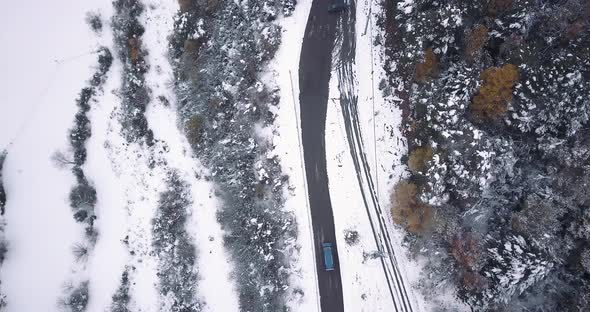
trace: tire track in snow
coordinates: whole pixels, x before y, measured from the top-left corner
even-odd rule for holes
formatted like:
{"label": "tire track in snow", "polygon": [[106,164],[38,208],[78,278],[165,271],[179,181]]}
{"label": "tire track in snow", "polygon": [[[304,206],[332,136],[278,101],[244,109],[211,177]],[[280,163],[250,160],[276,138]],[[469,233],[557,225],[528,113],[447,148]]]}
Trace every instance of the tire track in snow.
{"label": "tire track in snow", "polygon": [[[355,42],[356,38],[355,19],[355,3],[351,3],[349,12],[346,13],[343,23],[339,25],[342,31],[339,39],[340,47],[340,63],[338,69],[339,88],[341,92],[341,106],[348,140],[362,195],[374,235],[378,250],[388,257],[387,265],[382,256],[381,261],[390,287],[395,283],[396,291],[390,290],[396,311],[413,311],[406,287],[397,262],[389,233],[375,190],[366,155],[363,149],[364,144],[358,117],[358,97],[356,93],[358,86],[353,68],[355,63]],[[369,203],[373,207],[374,213],[369,210]],[[374,223],[375,216],[378,221],[378,228]],[[369,196],[370,202],[366,201]]]}

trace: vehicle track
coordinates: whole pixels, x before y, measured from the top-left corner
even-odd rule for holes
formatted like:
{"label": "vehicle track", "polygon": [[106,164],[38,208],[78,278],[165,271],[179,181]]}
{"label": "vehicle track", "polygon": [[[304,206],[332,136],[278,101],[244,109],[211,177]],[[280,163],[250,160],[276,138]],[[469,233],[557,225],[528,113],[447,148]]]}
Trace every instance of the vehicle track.
{"label": "vehicle track", "polygon": [[[346,133],[362,196],[378,250],[382,253],[387,252],[389,265],[385,263],[384,257],[380,258],[388,283],[396,311],[413,312],[407,289],[400,271],[384,216],[378,200],[366,154],[363,148],[364,144],[358,117],[358,97],[356,93],[356,81],[353,68],[355,61],[355,38],[356,34],[355,23],[356,3],[352,0],[349,10],[342,15],[337,40],[340,44],[338,66],[338,76],[341,95],[340,103],[344,120]],[[370,210],[369,203],[373,207],[378,223],[378,234],[376,230],[375,222]],[[390,286],[394,283],[398,291],[396,296]],[[366,185],[371,201],[367,202]]]}

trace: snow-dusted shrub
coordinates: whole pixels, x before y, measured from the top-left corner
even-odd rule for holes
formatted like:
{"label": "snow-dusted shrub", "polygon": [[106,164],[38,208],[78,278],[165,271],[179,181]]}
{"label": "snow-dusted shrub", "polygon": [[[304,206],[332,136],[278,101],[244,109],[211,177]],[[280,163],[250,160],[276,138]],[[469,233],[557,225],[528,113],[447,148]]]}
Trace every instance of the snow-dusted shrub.
{"label": "snow-dusted shrub", "polygon": [[[182,117],[186,132],[196,155],[204,165],[210,169],[212,181],[218,185],[217,192],[223,204],[217,217],[226,234],[224,240],[234,265],[234,274],[238,287],[240,307],[246,311],[280,311],[284,309],[284,300],[289,288],[290,262],[285,251],[295,241],[296,225],[293,216],[283,210],[282,187],[287,182],[276,159],[267,157],[271,145],[257,135],[257,129],[274,118],[267,106],[277,104],[278,96],[274,90],[268,90],[259,80],[258,75],[280,44],[280,27],[271,21],[279,15],[288,1],[253,1],[245,2],[219,1],[214,11],[194,10],[179,13],[175,19],[175,32],[170,38],[172,59],[175,65],[176,85],[179,113]],[[190,121],[194,116],[200,116],[199,122]],[[207,1],[197,1],[198,6]]]}
{"label": "snow-dusted shrub", "polygon": [[74,255],[75,260],[79,262],[84,262],[88,259],[88,255],[89,251],[88,246],[83,243],[76,243],[72,248],[72,252]]}
{"label": "snow-dusted shrub", "polygon": [[147,120],[145,116],[146,107],[150,99],[148,90],[145,84],[145,74],[148,69],[148,65],[145,61],[145,54],[141,42],[141,37],[146,31],[139,21],[139,15],[144,11],[144,7],[141,2],[134,0],[118,0],[113,2],[115,13],[112,18],[112,26],[114,34],[115,47],[123,64],[123,74],[122,85],[120,89],[120,94],[122,98],[122,111],[120,117],[124,136],[128,142],[144,142],[150,146],[153,145],[153,132],[148,126]]}
{"label": "snow-dusted shrub", "polygon": [[114,295],[112,297],[112,302],[110,306],[110,312],[129,312],[130,310],[128,306],[130,299],[129,289],[130,285],[129,276],[129,267],[126,267],[122,274],[120,284]]}
{"label": "snow-dusted shrub", "polygon": [[159,207],[153,221],[153,244],[154,250],[159,256],[158,274],[160,283],[159,287],[164,300],[161,305],[163,310],[174,312],[186,312],[201,311],[203,305],[195,296],[195,289],[197,285],[197,274],[195,270],[196,250],[191,238],[186,230],[188,208],[191,203],[188,185],[180,179],[176,173],[172,171],[166,180],[168,189],[160,193]]}
{"label": "snow-dusted shrub", "polygon": [[3,178],[2,180],[3,174],[3,167],[6,156],[6,152],[4,151],[0,151],[0,216],[3,216],[5,212],[6,196],[6,195],[3,183]]}
{"label": "snow-dusted shrub", "polygon": [[89,300],[89,281],[85,281],[74,287],[72,286],[67,288],[68,293],[65,298],[60,299],[58,303],[59,307],[65,312],[81,312],[85,311]]}
{"label": "snow-dusted shrub", "polygon": [[86,17],[86,22],[89,26],[91,30],[98,34],[102,32],[103,24],[101,16],[99,12],[87,12]]}
{"label": "snow-dusted shrub", "polygon": [[354,230],[345,230],[344,232],[344,236],[345,242],[349,245],[356,245],[359,241],[359,235],[358,231]]}

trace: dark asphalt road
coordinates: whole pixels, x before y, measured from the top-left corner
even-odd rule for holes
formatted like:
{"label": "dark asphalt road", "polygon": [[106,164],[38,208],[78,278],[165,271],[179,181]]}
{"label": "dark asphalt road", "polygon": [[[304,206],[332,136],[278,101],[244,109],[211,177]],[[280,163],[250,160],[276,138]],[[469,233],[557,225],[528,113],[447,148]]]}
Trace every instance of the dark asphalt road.
{"label": "dark asphalt road", "polygon": [[[332,60],[332,52],[334,45],[337,21],[340,15],[328,13],[327,9],[332,0],[314,0],[310,12],[303,41],[300,59],[299,75],[302,139],[312,221],[316,254],[316,262],[322,312],[343,312],[343,297],[339,261],[337,250],[333,215],[330,198],[326,165],[325,138],[325,128]],[[334,245],[335,271],[326,272],[323,265],[323,257],[321,243],[330,242]]]}

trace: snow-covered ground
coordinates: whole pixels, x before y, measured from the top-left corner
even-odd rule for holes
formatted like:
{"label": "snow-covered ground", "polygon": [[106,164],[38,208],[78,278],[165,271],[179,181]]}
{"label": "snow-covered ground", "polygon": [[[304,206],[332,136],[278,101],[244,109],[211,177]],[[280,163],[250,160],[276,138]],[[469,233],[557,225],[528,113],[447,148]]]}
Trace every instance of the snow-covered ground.
{"label": "snow-covered ground", "polygon": [[59,1],[34,3],[16,2],[0,12],[0,37],[4,47],[0,65],[2,72],[0,93],[0,149],[8,149],[8,154],[4,168],[3,181],[8,195],[6,211],[6,237],[10,245],[6,260],[0,271],[3,291],[7,294],[8,311],[51,311],[57,309],[56,302],[74,260],[71,249],[77,237],[82,237],[82,229],[75,224],[67,198],[74,181],[70,172],[56,168],[50,159],[54,152],[67,146],[67,131],[71,126],[76,108],[74,99],[93,71],[97,56],[88,52],[96,50],[96,43],[84,20],[88,8],[102,1]]}
{"label": "snow-covered ground", "polygon": [[[186,228],[197,250],[196,270],[199,281],[194,294],[205,303],[205,311],[238,311],[238,297],[231,275],[232,268],[223,246],[223,233],[216,218],[218,204],[212,183],[199,177],[210,175],[192,155],[190,147],[180,130],[176,112],[172,70],[167,57],[168,40],[177,6],[176,1],[145,1],[146,9],[140,20],[147,28],[142,40],[150,67],[145,79],[152,96],[145,116],[157,142],[152,148],[124,140],[117,115],[121,107],[120,89],[122,64],[115,59],[102,93],[98,94],[90,112],[92,135],[87,143],[88,158],[82,169],[97,191],[96,224],[98,239],[85,265],[76,264],[71,248],[84,237],[83,228],[74,221],[67,197],[75,181],[70,171],[57,168],[50,157],[57,150],[66,150],[68,135],[76,110],[75,99],[94,71],[97,56],[90,53],[101,43],[114,51],[110,25],[105,24],[103,35],[98,38],[89,31],[84,19],[86,11],[99,9],[106,23],[113,11],[110,2],[58,0],[45,4],[14,3],[10,9],[0,12],[0,37],[8,48],[0,63],[3,73],[0,93],[0,149],[8,148],[3,179],[8,196],[6,237],[11,245],[5,263],[0,269],[0,279],[8,300],[8,311],[57,311],[64,284],[70,280],[90,280],[89,312],[108,310],[126,267],[131,267],[131,309],[135,311],[159,311],[164,303],[158,291],[158,258],[152,247],[153,218],[158,208],[159,194],[167,188],[166,177],[174,170],[189,186],[192,201]],[[312,231],[299,136],[298,70],[301,45],[312,0],[301,0],[292,16],[277,20],[283,28],[282,44],[262,78],[268,85],[280,88],[281,103],[272,109],[277,115],[274,127],[260,131],[275,144],[274,154],[280,158],[283,172],[290,177],[285,206],[297,217],[299,248],[291,281],[292,292],[288,304],[295,311],[320,311]],[[326,139],[328,171],[336,224],[346,311],[392,311],[394,307],[380,260],[366,255],[377,250],[360,192],[347,141],[339,104],[334,100],[328,104]],[[357,62],[355,68],[358,82],[359,114],[365,151],[376,180],[378,197],[385,210],[389,208],[389,191],[405,170],[399,164],[404,147],[399,134],[400,113],[393,105],[393,98],[383,98],[377,85],[384,76],[378,46],[371,50],[376,19],[368,20],[371,0],[363,0],[357,4]],[[399,268],[411,284],[417,276],[418,268],[405,258],[403,246],[395,245]],[[359,243],[351,246],[344,241],[344,230],[359,231]],[[391,220],[387,219],[393,240],[399,242],[400,237]],[[331,98],[339,97],[334,78],[330,85]],[[426,311],[418,295],[414,311]],[[160,165],[152,168],[152,160]]]}
{"label": "snow-covered ground", "polygon": [[[190,148],[177,124],[172,87],[172,73],[167,57],[167,36],[172,30],[173,16],[177,9],[176,2],[162,3],[153,0],[142,18],[146,28],[144,44],[149,52],[148,61],[151,66],[146,78],[154,96],[146,114],[158,143],[149,152],[143,145],[127,143],[121,135],[119,120],[116,116],[121,104],[117,91],[121,83],[121,63],[115,60],[102,94],[92,104],[90,114],[92,135],[87,143],[89,156],[83,168],[91,183],[96,187],[98,200],[96,205],[98,240],[85,265],[76,264],[71,247],[83,238],[82,228],[74,222],[68,200],[69,192],[75,181],[68,170],[56,168],[50,157],[57,150],[67,150],[68,129],[72,128],[76,96],[93,72],[96,56],[87,52],[97,49],[97,41],[113,49],[109,24],[104,25],[104,34],[97,40],[84,21],[87,11],[99,8],[106,23],[110,18],[111,3],[63,2],[35,6],[16,4],[11,14],[2,14],[3,20],[2,35],[2,39],[14,43],[2,65],[15,79],[3,81],[2,87],[0,146],[9,152],[4,168],[4,184],[8,193],[6,238],[11,242],[6,261],[1,269],[2,287],[8,298],[8,311],[58,311],[57,303],[66,282],[90,279],[90,289],[88,311],[105,311],[110,306],[126,266],[132,267],[131,309],[143,311],[158,311],[161,300],[158,291],[157,260],[151,243],[152,219],[158,206],[159,193],[165,189],[166,176],[174,169],[188,183],[193,197],[187,230],[194,239],[198,252],[197,268],[199,279],[198,295],[206,304],[205,311],[237,311],[237,295],[229,275],[231,269],[223,248],[222,232],[215,218],[217,205],[211,184],[196,177],[206,175],[206,171],[191,157]],[[165,164],[152,169],[149,162],[154,159]],[[158,95],[166,96],[170,105],[160,102]],[[8,32],[15,24],[20,32]],[[31,19],[12,19],[12,17],[30,16]],[[36,24],[25,23],[34,19]]]}
{"label": "snow-covered ground", "polygon": [[[392,222],[389,213],[391,188],[404,174],[405,168],[401,163],[401,157],[406,151],[402,136],[399,129],[401,122],[401,112],[395,105],[395,98],[385,98],[378,86],[385,75],[382,63],[383,47],[372,45],[381,30],[375,24],[381,9],[377,1],[363,0],[356,3],[356,55],[353,73],[358,101],[358,116],[364,152],[366,157],[382,213],[377,214],[372,206],[368,208],[378,236],[382,240],[386,233],[381,233],[377,225],[377,218],[383,218],[390,236],[400,277],[404,280],[413,311],[428,311],[424,300],[411,286],[418,282],[420,267],[407,258],[407,250],[400,244],[402,235]],[[345,308],[349,311],[391,311],[402,305],[403,300],[399,294],[400,290],[393,277],[388,284],[380,258],[370,256],[378,251],[370,222],[361,193],[347,138],[343,116],[338,98],[340,98],[337,73],[333,72],[330,84],[330,101],[328,105],[326,137],[328,172],[332,197],[340,256]],[[345,244],[344,235],[345,231],[357,231],[359,235],[359,243],[352,245]],[[370,190],[363,178],[363,187],[368,195]],[[394,292],[393,301],[389,288]],[[385,254],[385,259],[392,256]],[[384,266],[388,267],[387,259]],[[390,267],[389,272],[395,271]]]}

